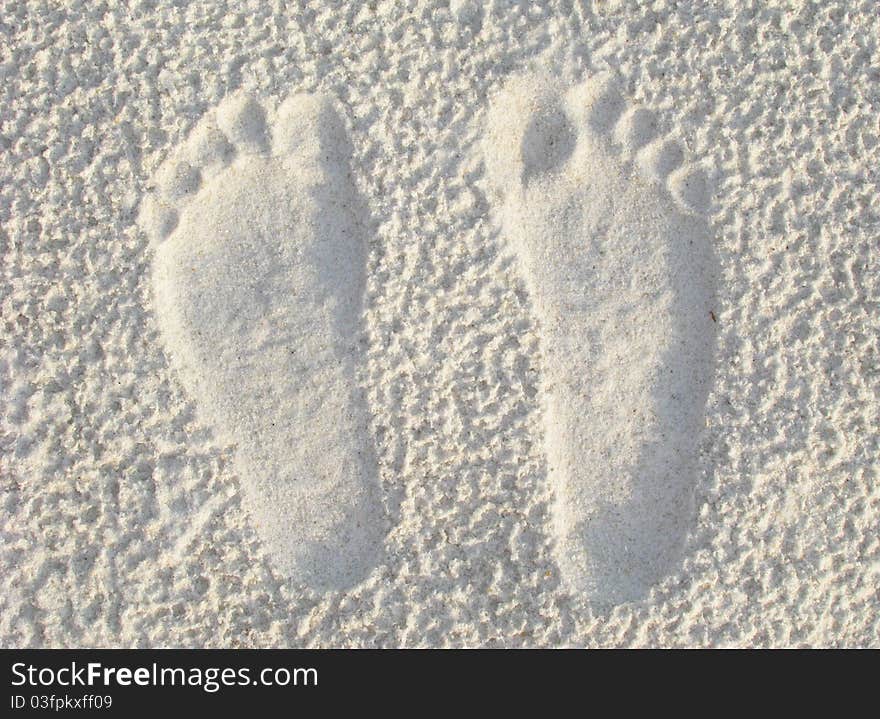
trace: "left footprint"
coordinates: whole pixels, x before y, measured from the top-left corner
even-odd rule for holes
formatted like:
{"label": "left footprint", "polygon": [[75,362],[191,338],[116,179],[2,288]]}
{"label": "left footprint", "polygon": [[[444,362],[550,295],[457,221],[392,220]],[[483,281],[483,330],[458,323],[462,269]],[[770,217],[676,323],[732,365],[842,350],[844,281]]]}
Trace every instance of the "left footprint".
{"label": "left footprint", "polygon": [[365,278],[366,242],[365,213],[349,173],[350,144],[330,100],[315,95],[295,95],[270,115],[251,97],[237,93],[203,119],[183,146],[157,173],[155,190],[144,200],[139,222],[154,243],[154,305],[168,354],[201,415],[223,441],[237,445],[236,464],[252,519],[279,571],[316,588],[345,588],[361,580],[377,562],[381,553],[383,519],[365,402],[356,382],[359,329]]}

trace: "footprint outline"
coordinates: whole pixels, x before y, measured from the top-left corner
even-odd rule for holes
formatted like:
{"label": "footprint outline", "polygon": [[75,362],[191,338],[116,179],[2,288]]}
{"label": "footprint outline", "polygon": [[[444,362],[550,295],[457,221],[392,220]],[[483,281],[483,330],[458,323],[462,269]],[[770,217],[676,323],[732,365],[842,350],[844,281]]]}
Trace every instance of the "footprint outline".
{"label": "footprint outline", "polygon": [[256,98],[239,90],[208,112],[155,173],[155,185],[142,203],[138,221],[153,245],[153,303],[167,355],[203,420],[222,441],[236,446],[235,463],[245,504],[273,564],[280,573],[319,590],[348,588],[363,580],[383,554],[384,518],[365,397],[357,381],[357,363],[364,359],[359,345],[365,283],[368,217],[366,207],[350,176],[351,144],[333,100],[323,94],[293,94],[269,112]]}
{"label": "footprint outline", "polygon": [[[524,277],[538,322],[543,356],[542,383],[544,438],[551,487],[554,549],[563,579],[569,589],[603,605],[640,599],[678,563],[694,513],[693,498],[698,473],[697,446],[713,372],[714,352],[714,302],[717,272],[707,216],[711,207],[711,185],[702,167],[689,162],[678,139],[662,132],[653,112],[624,98],[614,73],[602,73],[570,86],[540,70],[510,77],[490,101],[483,147],[492,211]],[[658,324],[653,331],[643,314]]]}

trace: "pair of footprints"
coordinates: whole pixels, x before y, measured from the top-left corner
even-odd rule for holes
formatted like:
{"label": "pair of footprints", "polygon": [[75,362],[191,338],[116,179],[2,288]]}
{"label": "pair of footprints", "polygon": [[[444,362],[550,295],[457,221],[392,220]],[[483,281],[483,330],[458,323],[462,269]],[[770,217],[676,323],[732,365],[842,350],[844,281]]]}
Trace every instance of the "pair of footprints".
{"label": "pair of footprints", "polygon": [[[651,112],[625,103],[611,78],[601,75],[565,91],[546,77],[530,75],[512,79],[491,103],[484,144],[487,175],[502,230],[518,256],[542,331],[546,454],[554,496],[553,529],[557,561],[567,586],[596,600],[616,603],[639,597],[670,568],[680,551],[690,518],[696,452],[711,375],[713,275],[709,228],[702,214],[710,196],[701,171],[685,165],[679,144],[659,135]],[[255,100],[241,94],[230,97],[201,121],[180,151],[166,162],[142,208],[141,223],[155,244],[154,280],[155,308],[169,356],[202,416],[224,441],[237,444],[236,462],[248,510],[278,570],[315,588],[343,588],[358,582],[381,560],[383,518],[366,404],[355,380],[366,263],[366,216],[347,167],[351,146],[330,100],[314,95],[293,95],[269,115]]]}

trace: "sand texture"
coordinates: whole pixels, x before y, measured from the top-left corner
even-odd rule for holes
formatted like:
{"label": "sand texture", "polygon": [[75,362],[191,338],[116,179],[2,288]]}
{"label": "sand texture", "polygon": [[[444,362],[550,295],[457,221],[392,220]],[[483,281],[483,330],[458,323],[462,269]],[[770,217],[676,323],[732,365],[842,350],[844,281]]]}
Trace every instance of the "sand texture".
{"label": "sand texture", "polygon": [[0,643],[4,646],[162,646],[305,647],[880,646],[880,272],[880,15],[874,2],[452,1],[416,2],[30,2],[0,3],[0,522]]}

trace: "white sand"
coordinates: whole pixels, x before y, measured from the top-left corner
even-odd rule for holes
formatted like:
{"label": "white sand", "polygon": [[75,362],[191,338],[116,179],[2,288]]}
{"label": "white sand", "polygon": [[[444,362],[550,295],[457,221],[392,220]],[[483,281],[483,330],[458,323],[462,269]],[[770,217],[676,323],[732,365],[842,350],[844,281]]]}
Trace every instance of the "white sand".
{"label": "white sand", "polygon": [[0,639],[5,646],[611,646],[880,645],[878,274],[880,131],[879,20],[874,3],[808,3],[751,9],[744,3],[441,2],[309,5],[276,11],[261,4],[9,4],[0,9],[2,100],[0,135],[0,357],[2,516]]}

